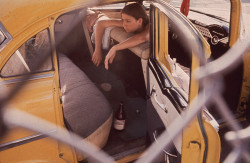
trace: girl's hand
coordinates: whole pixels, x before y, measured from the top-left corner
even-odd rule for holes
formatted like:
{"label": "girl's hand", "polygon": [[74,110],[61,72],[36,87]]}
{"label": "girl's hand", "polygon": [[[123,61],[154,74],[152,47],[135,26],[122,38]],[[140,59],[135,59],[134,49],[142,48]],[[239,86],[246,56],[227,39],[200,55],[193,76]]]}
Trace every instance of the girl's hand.
{"label": "girl's hand", "polygon": [[112,63],[114,59],[116,54],[116,50],[115,46],[113,46],[108,53],[105,58],[104,65],[105,63],[105,69],[109,70],[107,69],[110,67],[108,67],[110,62],[110,65]]}
{"label": "girl's hand", "polygon": [[98,67],[102,60],[102,55],[101,51],[97,50],[95,50],[92,57],[92,62]]}

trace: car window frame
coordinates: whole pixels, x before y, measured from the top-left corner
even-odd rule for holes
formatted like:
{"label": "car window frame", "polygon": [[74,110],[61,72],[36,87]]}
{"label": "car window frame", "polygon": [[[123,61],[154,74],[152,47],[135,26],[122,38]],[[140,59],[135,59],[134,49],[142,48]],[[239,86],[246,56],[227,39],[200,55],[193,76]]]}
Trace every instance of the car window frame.
{"label": "car window frame", "polygon": [[0,29],[1,35],[2,33],[5,38],[3,41],[4,42],[0,42],[0,52],[4,49],[13,38],[9,32],[8,32],[0,20]]}
{"label": "car window frame", "polygon": [[[3,65],[0,71],[0,78],[7,79],[7,78],[20,77],[29,75],[33,75],[43,73],[54,71],[55,71],[54,59],[53,55],[54,55],[53,41],[49,25],[48,27],[44,28],[41,30],[40,30],[27,39],[23,40],[20,46],[9,56],[7,60]],[[15,55],[17,51],[18,51],[20,47],[31,39],[38,34],[43,31],[45,31],[46,29],[48,36],[49,39],[48,39],[50,47],[50,55],[49,53],[51,60],[50,58],[51,64],[51,69],[47,70],[40,71],[38,70],[39,71],[35,71],[28,73],[23,73],[15,75],[10,75],[6,76],[2,75],[2,71],[5,65],[6,65],[13,55]]]}

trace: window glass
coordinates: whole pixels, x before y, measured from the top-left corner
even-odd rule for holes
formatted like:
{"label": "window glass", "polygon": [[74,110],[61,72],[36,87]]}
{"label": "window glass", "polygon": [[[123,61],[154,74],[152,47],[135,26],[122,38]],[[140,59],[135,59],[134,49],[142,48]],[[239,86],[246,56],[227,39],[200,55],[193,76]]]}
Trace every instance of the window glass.
{"label": "window glass", "polygon": [[50,39],[48,30],[47,29],[40,32],[25,42],[10,58],[5,65],[1,71],[1,76],[7,77],[11,76],[15,76],[25,74],[47,71],[52,69],[52,53]]}

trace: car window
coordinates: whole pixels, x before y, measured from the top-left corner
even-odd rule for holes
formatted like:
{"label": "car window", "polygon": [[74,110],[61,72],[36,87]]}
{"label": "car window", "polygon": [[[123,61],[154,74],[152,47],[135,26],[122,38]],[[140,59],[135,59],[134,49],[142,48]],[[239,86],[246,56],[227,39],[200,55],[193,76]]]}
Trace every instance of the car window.
{"label": "car window", "polygon": [[[10,58],[5,65],[1,71],[1,76],[6,77],[15,76],[25,74],[47,71],[52,69],[52,57],[51,53],[52,53],[50,40],[49,33],[47,29],[45,29],[32,37],[25,42]],[[43,64],[41,64],[42,60],[45,60]]]}

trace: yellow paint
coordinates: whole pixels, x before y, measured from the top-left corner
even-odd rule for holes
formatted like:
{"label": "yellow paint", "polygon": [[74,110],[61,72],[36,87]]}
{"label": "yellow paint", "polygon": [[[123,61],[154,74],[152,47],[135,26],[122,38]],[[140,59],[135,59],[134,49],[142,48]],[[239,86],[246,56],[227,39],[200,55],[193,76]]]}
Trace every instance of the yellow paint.
{"label": "yellow paint", "polygon": [[168,47],[168,38],[169,40],[168,31],[168,17],[165,16],[164,13],[163,13],[159,11],[157,14],[158,15],[159,29],[160,29],[158,34],[157,32],[158,40],[160,40],[156,43],[160,45],[156,46],[159,47],[158,52],[156,55],[157,59],[163,64],[164,64],[169,71],[169,72],[173,72],[172,71],[171,67],[168,61],[168,56],[169,52]]}
{"label": "yellow paint", "polygon": [[[188,125],[183,132],[182,143],[182,158],[181,158],[183,163],[186,162],[184,163],[202,162],[203,160],[203,154],[205,149],[205,145],[204,141],[200,128],[197,117],[196,116],[190,124],[188,124]],[[191,77],[190,86],[189,102],[190,101],[191,101],[197,96],[199,89],[199,85],[197,81],[196,81],[194,77]],[[197,56],[193,54],[192,57],[192,63],[191,72],[200,66],[199,58],[197,58]]]}
{"label": "yellow paint", "polygon": [[[182,147],[182,162],[189,163],[197,162],[202,163],[203,161],[204,154],[205,148],[205,144],[204,137],[203,137],[197,117],[195,117],[191,123],[187,126],[183,132]],[[208,149],[207,153],[206,162],[211,163],[218,163],[220,159],[220,155],[221,147],[220,138],[218,134],[214,128],[210,125],[210,123],[203,119],[202,118],[202,122],[206,132],[208,144]],[[190,83],[190,93],[189,98],[191,102],[194,99],[198,93],[199,89],[199,85],[197,81],[196,81],[194,77],[192,77]],[[192,62],[192,71],[200,66],[199,59],[193,53]]]}
{"label": "yellow paint", "polygon": [[231,16],[230,25],[230,33],[229,46],[232,47],[234,43],[238,40],[240,31],[240,23],[241,7],[241,1],[239,0],[231,0],[231,14],[230,18]]}
{"label": "yellow paint", "polygon": [[209,163],[219,163],[220,159],[221,149],[221,144],[219,135],[210,123],[205,120],[203,120],[203,122],[206,132],[208,139],[208,150],[206,162]]}
{"label": "yellow paint", "polygon": [[[19,109],[46,120],[61,126],[58,122],[58,118],[62,119],[62,117],[57,117],[57,113],[58,109],[54,107],[56,101],[54,97],[55,92],[53,91],[55,87],[54,80],[54,76],[49,78],[40,79],[29,81],[22,89],[11,101],[12,106]],[[57,161],[55,162],[65,162],[59,157],[58,150],[58,145],[59,145],[57,141],[53,141],[48,138],[44,138],[15,148],[13,148],[0,152],[0,157],[2,162],[16,162],[23,161],[32,160],[36,162],[40,160],[46,160],[49,162]],[[5,143],[37,134],[32,132],[25,131],[24,129],[19,129],[13,128],[9,130],[7,135],[3,138],[2,138],[0,144]],[[67,153],[71,152],[71,156],[67,160],[72,162],[76,161],[71,149],[67,149]],[[9,84],[6,86],[10,89],[14,88],[18,83],[13,84]],[[48,133],[50,131],[56,129],[48,129]],[[15,157],[12,156],[15,155]]]}

